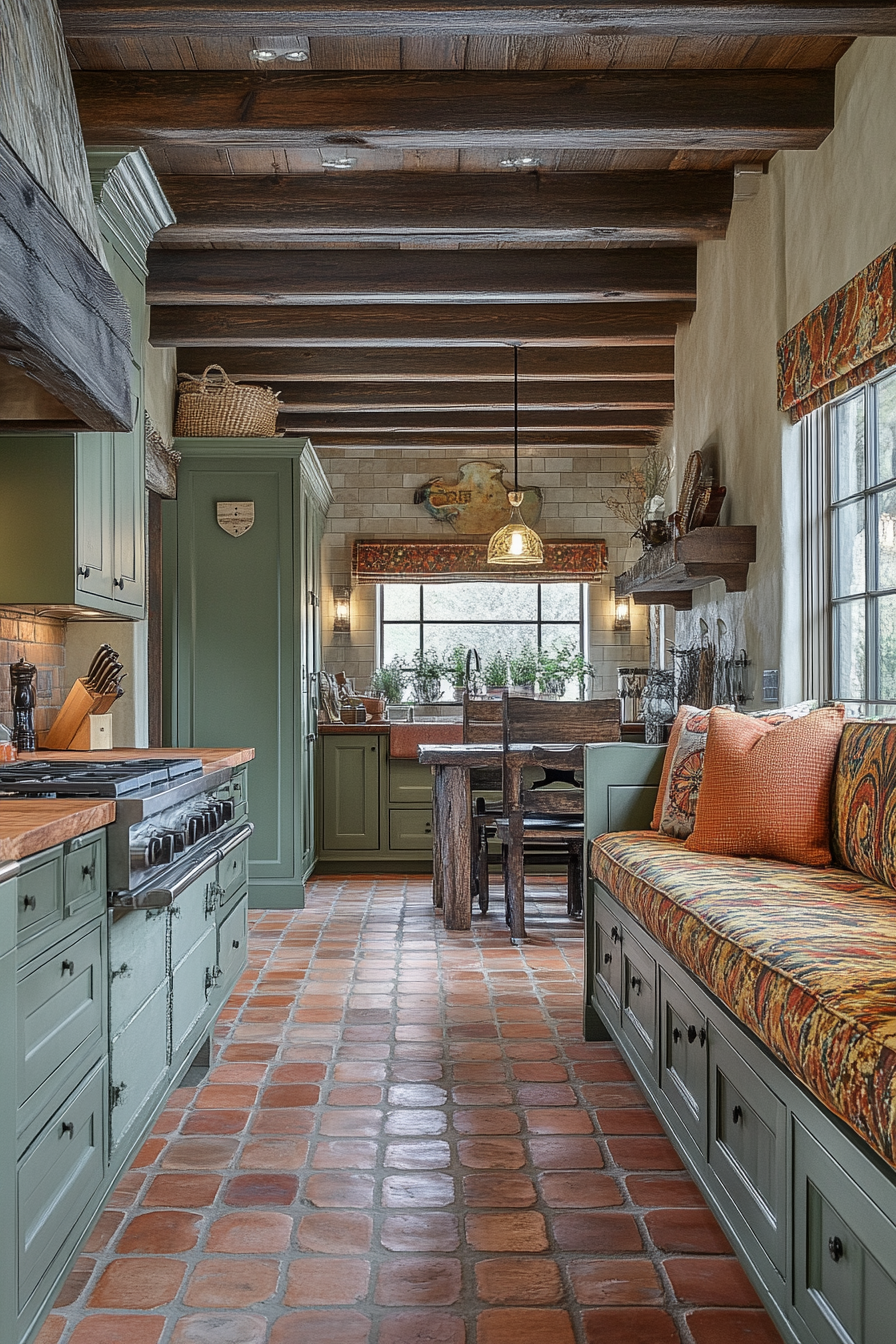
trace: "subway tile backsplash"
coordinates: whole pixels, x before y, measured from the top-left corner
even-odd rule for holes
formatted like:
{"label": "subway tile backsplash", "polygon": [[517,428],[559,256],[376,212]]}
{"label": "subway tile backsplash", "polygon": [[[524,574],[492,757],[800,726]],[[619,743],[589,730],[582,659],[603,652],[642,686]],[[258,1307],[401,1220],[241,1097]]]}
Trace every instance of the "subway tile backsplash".
{"label": "subway tile backsplash", "polygon": [[34,683],[36,692],[35,727],[38,734],[47,731],[61,706],[64,698],[65,646],[65,623],[60,620],[24,613],[15,608],[0,607],[0,722],[11,729],[13,720],[10,692],[9,665],[23,658],[38,668]]}

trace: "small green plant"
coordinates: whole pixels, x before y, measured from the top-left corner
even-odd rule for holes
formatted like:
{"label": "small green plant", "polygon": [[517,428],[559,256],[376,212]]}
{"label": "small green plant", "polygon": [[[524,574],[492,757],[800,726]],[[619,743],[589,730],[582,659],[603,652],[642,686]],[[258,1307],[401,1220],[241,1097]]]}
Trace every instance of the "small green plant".
{"label": "small green plant", "polygon": [[469,689],[466,684],[466,663],[468,651],[466,646],[458,644],[451,649],[447,662],[447,670],[451,678],[452,686],[456,689]]}
{"label": "small green plant", "polygon": [[577,679],[580,697],[584,698],[586,677],[594,676],[595,668],[586,660],[581,652],[576,651],[569,660],[569,677]]}
{"label": "small green plant", "polygon": [[505,653],[495,652],[485,662],[483,670],[483,678],[487,687],[496,688],[503,688],[507,683],[507,659]]}
{"label": "small green plant", "polygon": [[442,660],[435,654],[422,650],[418,650],[411,661],[411,668],[410,672],[412,697],[417,703],[432,703],[441,698],[441,679],[447,670]]}
{"label": "small green plant", "polygon": [[549,649],[540,649],[538,657],[538,681],[541,691],[545,694],[561,697],[565,693],[566,685],[570,677],[570,663],[574,653],[573,645],[567,643],[557,643]]}
{"label": "small green plant", "polygon": [[370,687],[372,694],[383,697],[390,704],[398,704],[402,701],[408,680],[406,672],[395,659],[390,665],[377,669],[371,678]]}
{"label": "small green plant", "polygon": [[519,686],[534,685],[538,675],[538,654],[534,645],[525,643],[518,646],[511,654],[508,660],[508,669],[512,686]]}

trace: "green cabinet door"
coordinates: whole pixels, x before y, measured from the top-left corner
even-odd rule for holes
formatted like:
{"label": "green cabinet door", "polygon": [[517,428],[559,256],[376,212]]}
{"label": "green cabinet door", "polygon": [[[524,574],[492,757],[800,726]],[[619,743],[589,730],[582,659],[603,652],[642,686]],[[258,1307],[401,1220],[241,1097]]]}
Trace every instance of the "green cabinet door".
{"label": "green cabinet door", "polygon": [[140,369],[135,366],[132,373],[132,400],[134,427],[129,433],[112,434],[113,470],[112,551],[112,572],[113,598],[119,606],[134,608],[134,615],[142,615],[145,590],[145,486],[143,407],[141,397],[142,377]]}
{"label": "green cabinet door", "polygon": [[322,796],[324,849],[329,850],[375,850],[379,848],[379,816],[380,738],[375,735],[360,735],[328,735],[323,738],[323,781]]}
{"label": "green cabinet door", "polygon": [[109,433],[90,433],[79,436],[76,453],[76,587],[86,603],[95,598],[111,601],[113,597],[113,435]]}

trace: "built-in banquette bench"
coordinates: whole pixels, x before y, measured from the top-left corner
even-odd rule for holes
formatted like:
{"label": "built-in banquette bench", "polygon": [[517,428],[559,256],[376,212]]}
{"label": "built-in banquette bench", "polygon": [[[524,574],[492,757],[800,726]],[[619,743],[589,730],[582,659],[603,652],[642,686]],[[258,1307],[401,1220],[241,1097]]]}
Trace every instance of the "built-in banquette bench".
{"label": "built-in banquette bench", "polygon": [[853,722],[844,727],[832,787],[832,848],[837,866],[811,869],[788,863],[690,852],[680,841],[648,829],[661,774],[664,747],[607,744],[586,747],[586,836],[590,839],[586,907],[585,1037],[615,1041],[742,1260],[784,1339],[802,1344],[894,1344],[896,1332],[896,893],[896,817],[896,726]]}

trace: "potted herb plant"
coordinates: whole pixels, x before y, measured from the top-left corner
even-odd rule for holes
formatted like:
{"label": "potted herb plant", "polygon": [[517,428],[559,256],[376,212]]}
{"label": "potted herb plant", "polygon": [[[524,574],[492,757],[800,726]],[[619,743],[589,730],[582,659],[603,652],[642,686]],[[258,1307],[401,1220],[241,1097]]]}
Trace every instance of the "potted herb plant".
{"label": "potted herb plant", "polygon": [[487,693],[491,695],[501,694],[506,689],[507,681],[507,659],[505,654],[501,652],[496,652],[486,659],[483,670],[483,675]]}
{"label": "potted herb plant", "polygon": [[407,674],[397,661],[393,660],[390,665],[376,669],[370,681],[370,689],[371,695],[380,697],[385,700],[389,707],[401,704],[407,684]]}
{"label": "potted herb plant", "polygon": [[461,701],[465,690],[469,690],[466,679],[468,650],[465,646],[457,644],[450,651],[447,662],[447,669],[450,676],[455,698],[457,701]]}
{"label": "potted herb plant", "polygon": [[594,676],[595,670],[580,651],[575,651],[568,660],[568,678],[577,680],[579,689],[579,698],[584,699],[586,678]]}
{"label": "potted herb plant", "polygon": [[536,682],[538,674],[538,654],[534,645],[525,643],[518,646],[510,655],[508,659],[508,670],[511,684],[514,691],[518,694],[534,696]]}
{"label": "potted herb plant", "polygon": [[540,649],[538,657],[538,682],[541,692],[545,697],[558,700],[562,698],[571,675],[570,664],[574,651],[570,643],[558,643],[548,650]]}
{"label": "potted herb plant", "polygon": [[416,703],[433,703],[441,699],[441,679],[445,671],[442,660],[436,655],[425,650],[418,650],[412,659],[410,672],[412,697]]}

